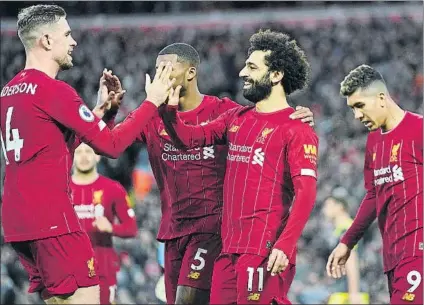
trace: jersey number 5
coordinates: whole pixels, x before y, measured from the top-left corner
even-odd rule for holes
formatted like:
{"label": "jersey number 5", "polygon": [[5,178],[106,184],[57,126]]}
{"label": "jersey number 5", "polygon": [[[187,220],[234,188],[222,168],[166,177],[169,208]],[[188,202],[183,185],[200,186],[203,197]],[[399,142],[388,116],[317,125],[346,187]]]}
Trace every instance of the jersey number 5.
{"label": "jersey number 5", "polygon": [[206,249],[198,248],[194,258],[194,260],[199,261],[199,265],[191,264],[191,269],[194,270],[198,271],[203,269],[205,265],[205,259],[200,255],[208,253]]}
{"label": "jersey number 5", "polygon": [[5,126],[6,130],[5,129],[6,145],[3,139],[2,133],[0,131],[2,150],[5,156],[6,164],[9,164],[9,160],[8,160],[6,152],[14,150],[14,158],[16,162],[20,160],[20,152],[23,147],[24,140],[20,138],[19,134],[19,130],[16,128],[11,130],[11,120],[14,107],[9,107],[7,110]]}

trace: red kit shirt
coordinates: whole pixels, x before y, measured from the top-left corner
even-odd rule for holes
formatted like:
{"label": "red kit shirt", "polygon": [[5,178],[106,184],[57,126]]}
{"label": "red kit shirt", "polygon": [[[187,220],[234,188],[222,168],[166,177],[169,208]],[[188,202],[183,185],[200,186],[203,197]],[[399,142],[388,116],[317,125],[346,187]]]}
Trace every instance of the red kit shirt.
{"label": "red kit shirt", "polygon": [[[125,190],[119,183],[103,176],[99,176],[93,183],[82,185],[71,182],[70,186],[72,191],[73,206],[77,214],[81,224],[89,236],[95,252],[99,268],[99,276],[105,276],[114,277],[119,268],[119,261],[113,247],[112,236],[125,237],[134,237],[137,233],[137,227],[134,210],[130,206],[129,199]],[[113,233],[110,233],[97,231],[93,225],[96,217],[105,216],[113,225]]]}
{"label": "red kit shirt", "polygon": [[402,258],[410,256],[423,256],[423,250],[423,120],[422,116],[407,111],[405,116],[398,126],[389,132],[384,133],[379,130],[370,133],[367,140],[364,176],[366,190],[375,192],[376,210],[379,228],[383,239],[383,250],[384,268],[386,272],[394,268]]}
{"label": "red kit shirt", "polygon": [[178,117],[171,127],[170,132],[174,130],[178,136],[176,141],[181,141],[188,147],[207,145],[214,143],[228,143],[228,151],[224,189],[224,203],[222,227],[223,252],[236,253],[248,253],[267,256],[273,246],[283,250],[289,258],[291,263],[295,263],[296,243],[312,209],[314,199],[306,206],[296,205],[296,219],[291,219],[291,228],[286,228],[294,209],[291,210],[295,195],[293,182],[297,177],[306,176],[315,181],[317,172],[318,139],[313,129],[306,124],[291,120],[288,116],[295,111],[291,108],[267,114],[258,113],[254,107],[243,107],[228,111],[209,124],[192,128],[182,124]]}
{"label": "red kit shirt", "polygon": [[72,87],[62,81],[56,80],[37,70],[30,69],[19,72],[1,91],[0,108],[1,149],[5,160],[5,175],[2,208],[2,222],[6,242],[40,239],[82,230],[72,205],[69,184],[74,150],[82,141],[88,144],[101,154],[116,157],[135,140],[148,121],[158,110],[150,101],[144,103],[130,114],[123,123],[111,130],[89,110]]}
{"label": "red kit shirt", "polygon": [[[166,131],[161,116],[164,112],[164,108],[161,108],[158,115],[148,124],[141,135],[140,140],[147,144],[150,163],[161,195],[162,209],[162,217],[158,234],[158,240],[167,240],[195,233],[219,233],[221,224],[223,187],[227,149],[226,145],[211,145],[206,147],[189,150],[181,150],[171,139]],[[222,99],[212,96],[205,95],[200,105],[191,111],[179,112],[185,123],[193,125],[200,124],[206,124],[215,119],[226,110],[241,106],[226,98]]]}

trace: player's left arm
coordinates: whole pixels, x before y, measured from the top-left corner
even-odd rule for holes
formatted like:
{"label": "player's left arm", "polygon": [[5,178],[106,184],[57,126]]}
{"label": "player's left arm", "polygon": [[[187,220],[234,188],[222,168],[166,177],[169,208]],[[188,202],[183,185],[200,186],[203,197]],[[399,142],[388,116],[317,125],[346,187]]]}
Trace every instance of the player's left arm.
{"label": "player's left arm", "polygon": [[118,184],[113,208],[114,212],[118,219],[119,224],[112,224],[112,234],[119,237],[124,238],[128,238],[137,236],[137,224],[134,211],[131,206],[129,198],[125,190],[122,186]]}
{"label": "player's left arm", "polygon": [[[274,245],[274,248],[270,256],[269,268],[274,273],[284,270],[288,263],[288,258],[292,257],[294,251],[298,240],[300,237],[309,217],[314,205],[316,198],[317,167],[318,147],[318,137],[311,127],[303,125],[291,131],[291,138],[288,145],[288,162],[295,192],[295,197],[288,221],[286,226]],[[280,269],[270,266],[275,256],[282,257],[281,261],[286,261]]]}

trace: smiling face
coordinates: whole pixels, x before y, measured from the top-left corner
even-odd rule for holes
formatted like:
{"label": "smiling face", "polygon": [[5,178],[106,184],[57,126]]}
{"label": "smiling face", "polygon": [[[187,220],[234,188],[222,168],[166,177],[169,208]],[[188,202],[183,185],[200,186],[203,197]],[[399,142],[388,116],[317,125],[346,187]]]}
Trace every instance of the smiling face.
{"label": "smiling face", "polygon": [[270,76],[270,72],[266,64],[265,60],[265,56],[269,54],[269,52],[259,51],[254,51],[249,57],[246,61],[244,68],[240,71],[239,75],[244,81],[243,92],[243,96],[248,100],[254,103],[257,103],[264,99],[266,99],[271,93],[273,85]]}
{"label": "smiling face", "polygon": [[357,89],[354,93],[347,97],[347,105],[352,109],[355,118],[365,125],[370,131],[376,130],[382,126],[384,122],[384,109],[386,102],[386,96],[384,92],[376,91],[371,88],[369,89]]}
{"label": "smiling face", "polygon": [[57,22],[50,26],[46,27],[42,40],[45,47],[51,51],[52,58],[56,61],[59,66],[61,70],[65,70],[69,69],[73,66],[71,53],[77,44],[73,38],[71,34],[71,30],[69,25],[65,17],[61,17]]}

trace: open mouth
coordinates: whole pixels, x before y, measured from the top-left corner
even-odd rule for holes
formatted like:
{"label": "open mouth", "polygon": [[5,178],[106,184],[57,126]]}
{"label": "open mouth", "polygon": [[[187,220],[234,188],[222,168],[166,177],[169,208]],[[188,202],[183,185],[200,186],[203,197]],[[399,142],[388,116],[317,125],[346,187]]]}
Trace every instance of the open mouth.
{"label": "open mouth", "polygon": [[243,87],[243,88],[247,88],[252,86],[252,83],[247,81],[245,81]]}
{"label": "open mouth", "polygon": [[373,122],[368,121],[364,121],[362,122],[367,128],[371,128],[373,124],[371,123]]}

